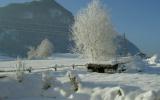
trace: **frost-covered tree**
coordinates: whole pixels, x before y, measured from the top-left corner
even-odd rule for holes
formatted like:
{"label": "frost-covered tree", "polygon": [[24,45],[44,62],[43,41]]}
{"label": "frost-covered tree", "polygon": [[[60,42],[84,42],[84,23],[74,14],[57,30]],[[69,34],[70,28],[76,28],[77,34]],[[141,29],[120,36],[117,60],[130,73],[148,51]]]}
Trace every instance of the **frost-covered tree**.
{"label": "frost-covered tree", "polygon": [[32,59],[36,57],[37,53],[36,55],[36,51],[35,47],[29,47],[29,51],[27,53],[28,59]]}
{"label": "frost-covered tree", "polygon": [[80,10],[76,16],[75,17],[75,22],[72,27],[72,38],[75,42],[75,44],[76,52],[80,53],[89,58],[93,61],[106,60],[111,57],[114,57],[116,53],[116,46],[114,42],[114,38],[116,37],[117,33],[114,29],[111,23],[109,16],[105,7],[99,0],[93,0],[87,7],[87,8]]}
{"label": "frost-covered tree", "polygon": [[38,59],[39,58],[41,58],[50,56],[53,52],[53,45],[48,39],[44,39],[41,43],[37,48],[36,51]]}
{"label": "frost-covered tree", "polygon": [[39,46],[35,49],[35,47],[30,47],[28,53],[27,51],[28,59],[40,58],[44,58],[50,56],[53,52],[53,45],[48,39],[44,39],[40,44],[41,45],[37,45]]}

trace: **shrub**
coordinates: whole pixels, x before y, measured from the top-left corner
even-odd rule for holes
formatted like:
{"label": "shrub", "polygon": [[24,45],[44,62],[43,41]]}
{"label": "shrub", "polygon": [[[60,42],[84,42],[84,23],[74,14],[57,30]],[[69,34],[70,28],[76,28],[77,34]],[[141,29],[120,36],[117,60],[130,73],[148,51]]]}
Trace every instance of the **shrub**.
{"label": "shrub", "polygon": [[68,73],[67,71],[67,75],[69,78],[70,82],[72,86],[72,88],[74,91],[78,91],[79,87],[80,79],[76,74],[71,71],[69,71]]}

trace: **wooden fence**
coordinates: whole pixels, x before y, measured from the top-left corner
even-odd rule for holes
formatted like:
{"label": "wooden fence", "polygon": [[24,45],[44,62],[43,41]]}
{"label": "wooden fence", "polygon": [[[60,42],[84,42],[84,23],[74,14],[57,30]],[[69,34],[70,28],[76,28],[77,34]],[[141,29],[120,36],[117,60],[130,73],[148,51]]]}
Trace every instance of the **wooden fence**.
{"label": "wooden fence", "polygon": [[[49,69],[57,71],[59,69],[65,68],[69,68],[74,69],[79,66],[87,66],[85,65],[76,65],[74,64],[69,66],[62,65],[60,66],[56,65],[52,67],[37,67],[39,68],[33,67],[29,67],[23,70],[24,71],[31,73],[32,71],[37,70],[51,70]],[[9,70],[6,70],[0,69],[0,73],[11,72],[16,72],[17,71],[15,67],[15,69],[12,68],[11,70],[11,67],[2,67],[5,68],[9,68]]]}

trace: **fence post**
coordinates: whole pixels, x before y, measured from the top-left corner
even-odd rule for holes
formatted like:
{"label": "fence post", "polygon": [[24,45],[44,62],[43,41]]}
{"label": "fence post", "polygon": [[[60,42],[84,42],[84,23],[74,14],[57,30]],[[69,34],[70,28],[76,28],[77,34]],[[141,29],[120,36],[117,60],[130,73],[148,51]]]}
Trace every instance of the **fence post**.
{"label": "fence post", "polygon": [[57,67],[55,67],[55,71],[57,71]]}
{"label": "fence post", "polygon": [[72,68],[73,69],[75,69],[75,65],[73,63]]}
{"label": "fence post", "polygon": [[32,67],[30,67],[26,70],[30,73],[32,72]]}
{"label": "fence post", "polygon": [[57,63],[54,67],[55,71],[57,71]]}

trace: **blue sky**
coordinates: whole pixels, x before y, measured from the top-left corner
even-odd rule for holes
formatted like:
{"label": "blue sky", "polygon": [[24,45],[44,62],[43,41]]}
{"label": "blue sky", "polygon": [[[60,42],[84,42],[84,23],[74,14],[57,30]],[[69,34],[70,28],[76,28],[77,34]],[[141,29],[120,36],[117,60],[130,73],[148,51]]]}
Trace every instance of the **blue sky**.
{"label": "blue sky", "polygon": [[[159,47],[160,39],[160,0],[102,0],[103,4],[105,4],[107,7],[110,13],[110,15],[112,19],[113,24],[115,27],[115,28],[120,34],[125,32],[127,36],[127,38],[135,44],[143,51],[147,53],[159,53],[160,55],[160,45]],[[79,10],[87,5],[91,0],[55,0],[58,2],[70,11],[75,15],[77,12]],[[31,0],[0,0],[0,5],[4,5],[9,3],[12,2],[16,2],[33,1]]]}

